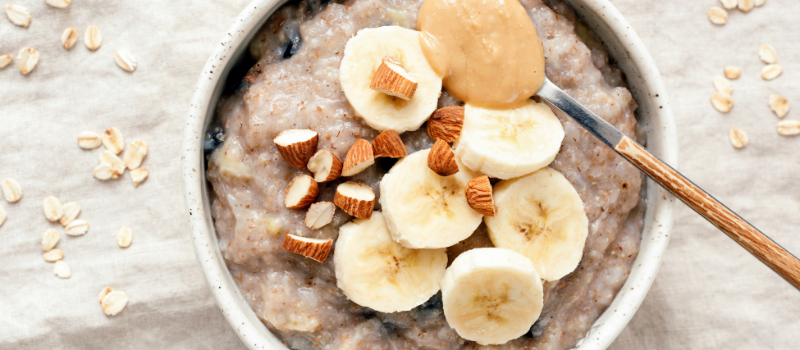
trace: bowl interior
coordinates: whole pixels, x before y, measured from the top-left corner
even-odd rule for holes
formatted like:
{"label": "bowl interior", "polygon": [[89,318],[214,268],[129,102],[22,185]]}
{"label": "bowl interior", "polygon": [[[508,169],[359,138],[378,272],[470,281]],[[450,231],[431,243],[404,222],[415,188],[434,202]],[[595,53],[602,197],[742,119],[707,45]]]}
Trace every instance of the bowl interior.
{"label": "bowl interior", "polygon": [[[206,64],[195,91],[184,136],[183,163],[184,192],[195,251],[215,299],[223,314],[246,345],[252,349],[286,349],[279,339],[268,331],[242,297],[221,256],[210,212],[210,200],[205,178],[205,159],[202,144],[206,128],[212,123],[216,104],[223,93],[240,82],[248,67],[247,45],[268,18],[285,0],[254,0],[242,13],[226,34],[220,46]],[[674,167],[677,163],[677,146],[674,123],[659,72],[637,36],[615,8],[606,0],[566,0],[586,25],[604,42],[615,65],[625,73],[630,90],[639,107],[636,114],[646,136],[646,147],[654,154]],[[594,324],[585,338],[578,343],[576,349],[605,349],[614,340],[631,318],[643,300],[655,276],[668,241],[668,236],[672,223],[673,197],[648,178],[646,186],[647,205],[640,249],[628,279],[609,307]]]}

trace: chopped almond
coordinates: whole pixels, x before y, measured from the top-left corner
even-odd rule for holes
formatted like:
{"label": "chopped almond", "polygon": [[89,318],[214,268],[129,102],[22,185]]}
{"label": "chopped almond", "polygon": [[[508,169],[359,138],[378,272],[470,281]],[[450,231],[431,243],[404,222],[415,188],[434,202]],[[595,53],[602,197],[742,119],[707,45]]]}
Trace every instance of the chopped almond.
{"label": "chopped almond", "polygon": [[318,139],[318,132],[306,129],[289,129],[278,134],[273,140],[278,150],[286,162],[298,169],[306,169],[309,160],[315,153],[317,149]]}
{"label": "chopped almond", "polygon": [[372,147],[369,142],[363,139],[358,139],[349,150],[346,156],[342,171],[342,176],[352,176],[357,174],[373,164],[374,164],[374,157]]}
{"label": "chopped almond", "polygon": [[436,110],[428,121],[427,127],[427,131],[430,137],[435,140],[441,139],[447,142],[453,142],[459,138],[464,122],[464,107],[458,106],[450,106]]}
{"label": "chopped almond", "polygon": [[287,234],[283,242],[282,247],[288,251],[298,254],[322,263],[327,259],[332,246],[333,240],[331,239],[317,239],[302,237],[290,234]]}
{"label": "chopped almond", "polygon": [[341,184],[337,187],[334,199],[335,204],[349,214],[356,217],[366,219],[370,219],[374,208],[375,195],[371,187],[367,185],[355,182],[347,182]]}
{"label": "chopped almond", "polygon": [[495,210],[493,201],[491,184],[488,177],[484,175],[473,179],[468,182],[465,193],[469,205],[476,211],[487,216],[495,216]]}
{"label": "chopped almond", "polygon": [[318,194],[319,189],[317,184],[311,176],[307,175],[301,175],[294,178],[288,185],[285,191],[285,196],[284,203],[287,208],[294,209],[303,208],[308,206],[314,201]]}
{"label": "chopped almond", "polygon": [[385,58],[376,71],[370,85],[370,89],[392,96],[407,100],[411,100],[417,88],[418,83],[399,65]]}
{"label": "chopped almond", "polygon": [[307,227],[314,230],[319,229],[327,225],[332,221],[335,210],[335,205],[331,202],[319,202],[311,205],[306,214],[304,222]]}
{"label": "chopped almond", "polygon": [[435,143],[428,155],[427,162],[429,168],[440,176],[449,176],[458,172],[459,170],[458,166],[455,160],[454,154],[448,143],[443,140],[439,139]]}
{"label": "chopped almond", "polygon": [[314,175],[314,180],[320,183],[332,181],[339,178],[341,175],[343,164],[339,157],[330,151],[325,149],[317,151],[309,160],[307,167]]}
{"label": "chopped almond", "polygon": [[374,157],[383,157],[400,158],[408,155],[406,148],[402,140],[395,130],[385,130],[372,140],[372,146]]}

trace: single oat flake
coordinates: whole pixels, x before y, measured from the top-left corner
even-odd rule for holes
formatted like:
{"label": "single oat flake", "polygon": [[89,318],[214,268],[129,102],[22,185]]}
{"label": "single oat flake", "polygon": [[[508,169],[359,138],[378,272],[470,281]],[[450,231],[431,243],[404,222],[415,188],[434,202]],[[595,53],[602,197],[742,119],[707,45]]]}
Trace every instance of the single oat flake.
{"label": "single oat flake", "polygon": [[738,0],[720,0],[720,1],[722,5],[725,9],[732,9],[736,8],[738,4]]}
{"label": "single oat flake", "polygon": [[107,180],[111,178],[114,172],[111,166],[111,165],[104,163],[99,163],[93,170],[93,176],[98,179],[101,180]]}
{"label": "single oat flake", "polygon": [[732,95],[733,91],[732,86],[730,82],[724,78],[720,77],[716,77],[714,80],[714,86],[717,92],[724,93],[722,94]]}
{"label": "single oat flake", "polygon": [[39,57],[39,53],[36,49],[28,47],[24,47],[18,52],[17,56],[16,61],[19,71],[23,74],[28,74],[35,68],[38,63]]}
{"label": "single oat flake", "polygon": [[755,6],[759,7],[763,5],[764,5],[765,1],[766,0],[755,0]]}
{"label": "single oat flake", "polygon": [[113,292],[113,288],[109,286],[110,287],[105,287],[100,293],[98,299],[99,302],[102,303],[102,301],[105,297],[107,295],[111,292]]}
{"label": "single oat flake", "polygon": [[782,66],[779,64],[771,64],[762,68],[762,74],[761,72],[762,79],[767,80],[772,80],[778,77],[782,72]]}
{"label": "single oat flake", "polygon": [[743,130],[739,129],[731,129],[729,133],[730,142],[736,149],[740,149],[744,147],[748,144],[748,136]]}
{"label": "single oat flake", "polygon": [[108,150],[105,150],[100,154],[99,159],[101,164],[108,164],[111,168],[111,178],[116,179],[124,173],[125,169],[125,165],[123,161],[116,155],[112,152]]}
{"label": "single oat flake", "polygon": [[129,144],[123,155],[123,161],[126,167],[132,170],[138,168],[141,164],[142,161],[148,152],[148,148],[147,144],[143,141],[139,140],[135,140]]}
{"label": "single oat flake", "polygon": [[713,24],[720,25],[724,25],[727,21],[728,14],[726,10],[722,8],[718,7],[712,7],[708,12],[708,18]]}
{"label": "single oat flake", "polygon": [[10,64],[13,61],[14,57],[10,54],[6,54],[4,55],[0,55],[0,69],[4,68]]}
{"label": "single oat flake", "polygon": [[114,316],[120,313],[126,306],[129,300],[125,292],[121,291],[111,291],[102,299],[101,304],[103,310],[106,315],[110,316]]}
{"label": "single oat flake", "polygon": [[52,250],[59,243],[60,238],[59,232],[55,229],[48,229],[44,234],[42,240],[42,247],[43,251],[48,252]]}
{"label": "single oat flake", "polygon": [[22,191],[21,187],[17,181],[11,178],[7,178],[2,183],[2,188],[5,199],[10,203],[14,203],[20,200],[22,195]]}
{"label": "single oat flake", "polygon": [[738,67],[734,66],[725,66],[724,71],[725,77],[732,80],[737,79],[740,77],[741,73],[740,69]]}
{"label": "single oat flake", "polygon": [[51,249],[43,254],[43,259],[48,262],[55,262],[60,260],[63,259],[64,255],[63,251],[59,249]]}
{"label": "single oat flake", "polygon": [[57,198],[53,196],[45,197],[43,204],[44,210],[44,214],[49,221],[54,222],[59,221],[63,217],[64,213],[63,207],[61,203]]}
{"label": "single oat flake", "polygon": [[126,48],[120,48],[119,50],[115,51],[114,55],[114,59],[117,65],[124,70],[128,72],[132,72],[136,70],[137,66],[137,60],[130,54]]}
{"label": "single oat flake", "polygon": [[64,228],[67,235],[74,236],[81,236],[87,233],[89,229],[89,223],[83,220],[75,220]]}
{"label": "single oat flake", "polygon": [[738,9],[746,13],[753,9],[755,5],[755,1],[753,0],[738,0]]}
{"label": "single oat flake", "polygon": [[2,208],[4,207],[0,207],[0,226],[2,226],[5,221],[7,217],[6,211]]}
{"label": "single oat flake", "polygon": [[124,140],[121,132],[118,128],[114,127],[110,127],[104,131],[102,138],[102,142],[105,147],[114,154],[119,154],[123,150],[124,144]]}
{"label": "single oat flake", "polygon": [[101,136],[93,132],[87,131],[83,131],[78,136],[78,143],[80,148],[87,149],[94,149],[100,146],[102,143]]}
{"label": "single oat flake", "polygon": [[86,30],[84,34],[84,42],[86,47],[91,50],[97,50],[101,46],[102,40],[102,34],[97,26],[91,25]]}
{"label": "single oat flake", "polygon": [[18,5],[12,4],[6,5],[6,13],[9,20],[15,25],[22,27],[28,27],[31,22],[31,15],[25,7]]}
{"label": "single oat flake", "polygon": [[79,203],[73,202],[69,202],[63,205],[64,214],[59,221],[62,226],[66,227],[76,219],[80,213],[81,207]]}
{"label": "single oat flake", "polygon": [[49,5],[53,7],[60,8],[65,8],[69,6],[71,1],[72,0],[45,0],[45,2]]}
{"label": "single oat flake", "polygon": [[720,112],[725,113],[729,112],[733,106],[734,102],[730,95],[718,92],[711,97],[711,102],[714,108]]}
{"label": "single oat flake", "polygon": [[137,186],[143,182],[149,176],[149,172],[147,168],[138,168],[130,171],[130,173],[131,179],[134,185]]}
{"label": "single oat flake", "polygon": [[67,264],[60,260],[55,262],[54,267],[54,273],[60,278],[65,279],[69,279],[71,276],[71,271]]}
{"label": "single oat flake", "polygon": [[126,227],[122,227],[118,233],[117,236],[117,241],[118,245],[122,248],[127,248],[131,245],[132,241],[132,233],[131,229]]}
{"label": "single oat flake", "polygon": [[76,29],[72,27],[69,27],[62,32],[61,39],[62,47],[66,49],[70,49],[74,46],[77,41],[78,37],[78,33]]}
{"label": "single oat flake", "polygon": [[775,113],[779,118],[783,118],[788,112],[789,108],[789,101],[783,97],[779,95],[775,94],[771,94],[769,97],[769,106]]}
{"label": "single oat flake", "polygon": [[777,59],[775,49],[771,45],[767,44],[759,45],[759,58],[764,62],[768,64],[772,64],[776,63]]}
{"label": "single oat flake", "polygon": [[800,121],[792,120],[785,120],[779,122],[777,126],[777,131],[779,135],[786,136],[793,136],[800,135]]}

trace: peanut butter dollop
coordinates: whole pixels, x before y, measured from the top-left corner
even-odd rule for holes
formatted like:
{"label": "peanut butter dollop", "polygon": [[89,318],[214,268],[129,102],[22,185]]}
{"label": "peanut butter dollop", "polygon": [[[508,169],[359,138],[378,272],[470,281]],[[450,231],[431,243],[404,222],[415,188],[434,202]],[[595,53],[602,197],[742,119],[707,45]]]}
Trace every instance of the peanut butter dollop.
{"label": "peanut butter dollop", "polygon": [[443,84],[448,93],[458,99],[479,107],[494,109],[510,109],[524,104],[542,85],[545,75],[543,48],[534,26],[525,10],[518,0],[425,0],[419,12],[417,28],[421,33],[420,38],[423,52],[431,66],[443,79]]}

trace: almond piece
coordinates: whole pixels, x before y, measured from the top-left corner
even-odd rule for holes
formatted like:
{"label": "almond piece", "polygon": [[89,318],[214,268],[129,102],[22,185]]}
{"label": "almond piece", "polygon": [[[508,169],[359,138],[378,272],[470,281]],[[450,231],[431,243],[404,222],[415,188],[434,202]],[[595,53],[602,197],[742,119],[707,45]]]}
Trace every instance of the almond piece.
{"label": "almond piece", "polygon": [[287,208],[294,209],[303,208],[309,206],[315,199],[319,191],[318,185],[310,175],[299,175],[292,180],[288,185],[285,191],[284,203]]}
{"label": "almond piece", "polygon": [[314,174],[314,180],[320,183],[332,181],[339,178],[341,175],[343,164],[339,157],[330,151],[325,149],[316,152],[309,160],[307,166],[308,170]]}
{"label": "almond piece", "polygon": [[406,148],[402,140],[395,130],[385,130],[373,139],[372,146],[373,154],[375,158],[380,157],[401,158],[408,155]]}
{"label": "almond piece", "polygon": [[435,140],[443,140],[447,142],[453,142],[459,138],[463,126],[464,118],[464,107],[460,106],[448,106],[437,110],[433,113],[427,124],[427,132],[430,137]]}
{"label": "almond piece", "polygon": [[322,263],[327,259],[332,246],[333,240],[331,239],[316,239],[287,234],[283,242],[282,247],[288,251],[298,254]]}
{"label": "almond piece", "polygon": [[448,143],[443,140],[439,139],[435,143],[428,155],[427,162],[429,168],[440,176],[449,176],[458,172],[459,170],[458,166],[455,160],[454,154]]}
{"label": "almond piece", "polygon": [[355,182],[347,182],[338,185],[334,198],[334,203],[339,207],[349,214],[356,217],[369,220],[374,209],[375,195],[371,186]]}
{"label": "almond piece", "polygon": [[369,87],[373,90],[392,96],[400,98],[404,100],[411,100],[417,88],[418,83],[399,65],[393,62],[389,59],[384,59],[376,71]]}
{"label": "almond piece", "polygon": [[476,211],[487,216],[495,216],[495,211],[492,194],[492,187],[488,177],[484,175],[473,179],[468,182],[465,193],[469,205]]}
{"label": "almond piece", "polygon": [[278,134],[273,140],[279,152],[286,162],[293,167],[303,170],[307,168],[308,161],[314,155],[317,150],[318,140],[318,132],[307,129],[289,129]]}
{"label": "almond piece", "polygon": [[322,228],[331,222],[335,211],[335,205],[331,202],[319,202],[311,205],[306,214],[304,222],[307,227],[314,230]]}
{"label": "almond piece", "polygon": [[358,139],[349,150],[343,165],[342,176],[352,176],[357,174],[373,164],[374,164],[374,158],[372,146],[369,142],[363,139]]}

